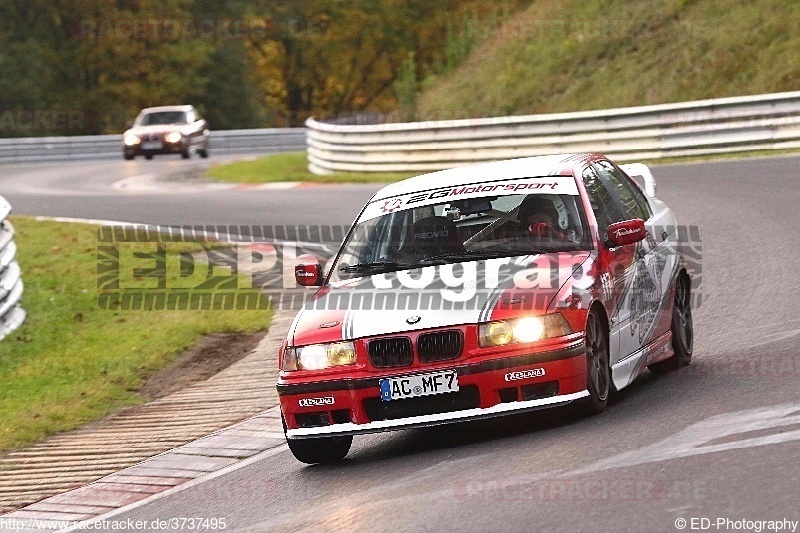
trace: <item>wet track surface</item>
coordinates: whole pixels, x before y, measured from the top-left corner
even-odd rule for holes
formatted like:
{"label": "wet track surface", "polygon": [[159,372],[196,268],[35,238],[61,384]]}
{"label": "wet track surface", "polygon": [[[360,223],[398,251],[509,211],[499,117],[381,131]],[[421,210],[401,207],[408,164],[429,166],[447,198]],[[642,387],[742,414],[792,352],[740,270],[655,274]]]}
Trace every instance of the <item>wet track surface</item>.
{"label": "wet track surface", "polygon": [[[297,224],[350,224],[363,204],[378,187],[374,185],[318,185],[311,194],[308,189],[272,190],[252,190],[220,189],[197,178],[201,171],[221,158],[184,161],[177,157],[168,156],[152,160],[71,162],[0,165],[0,194],[12,203],[15,213],[86,218],[127,222],[169,225],[219,224],[258,225]],[[169,189],[154,183],[150,191],[142,185],[123,189],[124,184],[141,182],[170,175],[179,177],[179,181],[170,183]]]}
{"label": "wet track surface", "polygon": [[[695,311],[695,355],[691,367],[660,377],[647,373],[614,398],[607,412],[592,418],[578,418],[568,409],[543,411],[469,424],[358,437],[346,461],[337,466],[309,467],[296,462],[288,451],[114,517],[142,520],[176,517],[226,518],[228,531],[290,531],[315,528],[366,531],[677,531],[675,520],[705,517],[756,520],[800,520],[796,494],[800,476],[800,358],[797,347],[800,321],[793,313],[800,248],[800,171],[800,158],[775,158],[654,167],[660,195],[676,212],[680,224],[698,226],[701,240],[695,249],[702,252],[702,304]],[[143,172],[172,172],[181,160],[104,164],[0,166],[0,193],[10,199],[17,213],[97,218],[167,224],[348,224],[378,185],[359,185],[273,191],[227,191],[220,193],[127,194],[109,189],[112,182]],[[68,194],[48,193],[54,186]]]}

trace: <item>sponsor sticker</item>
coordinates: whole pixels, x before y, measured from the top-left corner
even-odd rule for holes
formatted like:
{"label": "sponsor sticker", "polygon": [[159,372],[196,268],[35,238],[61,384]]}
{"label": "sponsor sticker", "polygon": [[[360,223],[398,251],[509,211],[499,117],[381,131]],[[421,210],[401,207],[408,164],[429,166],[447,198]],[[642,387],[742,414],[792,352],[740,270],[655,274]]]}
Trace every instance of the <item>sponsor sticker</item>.
{"label": "sponsor sticker", "polygon": [[541,377],[545,376],[546,372],[544,368],[535,368],[531,369],[522,371],[515,371],[505,374],[504,378],[507,382],[537,377]]}
{"label": "sponsor sticker", "polygon": [[445,202],[449,199],[461,199],[476,198],[486,196],[496,196],[539,193],[556,195],[560,194],[577,195],[578,191],[573,176],[549,176],[545,177],[530,178],[452,186],[435,190],[412,193],[388,199],[377,200],[368,205],[358,223],[394,212],[422,206],[437,204]]}
{"label": "sponsor sticker", "polygon": [[299,400],[300,407],[308,407],[319,406],[334,405],[335,401],[334,397],[330,396],[325,397],[313,398],[303,398]]}

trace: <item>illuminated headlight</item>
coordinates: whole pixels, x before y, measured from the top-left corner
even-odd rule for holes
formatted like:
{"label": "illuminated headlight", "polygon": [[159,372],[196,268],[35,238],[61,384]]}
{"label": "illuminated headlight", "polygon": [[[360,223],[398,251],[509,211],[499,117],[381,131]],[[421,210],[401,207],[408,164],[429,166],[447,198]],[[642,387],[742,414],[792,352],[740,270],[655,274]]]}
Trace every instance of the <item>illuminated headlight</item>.
{"label": "illuminated headlight", "polygon": [[127,146],[133,146],[139,143],[140,141],[139,137],[135,135],[131,134],[129,134],[124,137],[124,144]]}
{"label": "illuminated headlight", "polygon": [[540,316],[533,316],[501,321],[497,321],[479,324],[479,343],[481,347],[502,346],[514,343],[531,343],[542,339],[562,336],[573,333],[566,320],[559,312]]}
{"label": "illuminated headlight", "polygon": [[176,131],[170,133],[166,135],[165,140],[170,143],[177,143],[181,141],[182,137],[181,133]]}
{"label": "illuminated headlight", "polygon": [[284,355],[283,371],[301,370],[318,370],[331,367],[351,365],[356,363],[356,354],[354,344],[350,342],[338,342],[329,344],[319,344],[287,349]]}

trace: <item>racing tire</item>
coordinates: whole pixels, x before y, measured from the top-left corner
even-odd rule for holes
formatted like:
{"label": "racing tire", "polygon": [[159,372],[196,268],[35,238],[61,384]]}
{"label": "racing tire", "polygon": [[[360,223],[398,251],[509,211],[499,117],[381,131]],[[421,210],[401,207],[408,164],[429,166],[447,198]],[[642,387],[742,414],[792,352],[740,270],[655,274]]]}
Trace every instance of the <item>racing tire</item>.
{"label": "racing tire", "polygon": [[687,274],[680,274],[676,284],[671,326],[672,344],[674,355],[668,359],[649,365],[648,369],[653,373],[660,374],[678,369],[689,365],[691,361],[693,352],[693,323],[691,307],[691,281]]}
{"label": "racing tire", "polygon": [[609,352],[608,333],[602,320],[594,310],[589,312],[585,332],[585,337],[587,372],[587,389],[590,395],[582,401],[580,412],[585,415],[594,415],[603,412],[607,406],[612,387],[611,382],[611,372],[609,362]]}
{"label": "racing tire", "polygon": [[[349,451],[352,444],[353,436],[346,436],[328,437],[304,439],[286,439],[289,448],[295,458],[301,462],[308,464],[326,464],[338,462],[344,459]],[[283,419],[284,434],[286,431],[286,423]]]}

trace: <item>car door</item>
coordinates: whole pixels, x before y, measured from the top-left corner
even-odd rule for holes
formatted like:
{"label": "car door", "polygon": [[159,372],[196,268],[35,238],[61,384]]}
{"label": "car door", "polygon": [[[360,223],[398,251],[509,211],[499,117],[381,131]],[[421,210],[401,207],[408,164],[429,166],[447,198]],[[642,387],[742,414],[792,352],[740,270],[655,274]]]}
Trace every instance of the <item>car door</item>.
{"label": "car door", "polygon": [[637,352],[657,338],[664,330],[665,288],[668,284],[669,257],[675,258],[674,253],[670,254],[670,244],[661,230],[662,212],[656,217],[649,203],[636,184],[609,161],[602,160],[596,162],[593,166],[601,183],[618,206],[625,219],[639,218],[645,222],[646,238],[636,245],[635,256],[631,265],[632,269],[621,288],[625,317],[620,317],[620,326],[618,339],[621,359]]}
{"label": "car door", "polygon": [[[638,315],[640,311],[640,303],[637,297],[644,278],[643,271],[645,267],[646,245],[642,242],[624,246],[610,247],[605,244],[601,244],[605,249],[603,254],[605,271],[601,275],[610,279],[613,295],[609,318],[610,365],[613,365],[628,358],[641,348],[638,338]],[[613,172],[613,165],[606,161],[599,161],[583,169],[582,177],[598,226],[597,230],[601,240],[605,240],[608,225],[630,219],[648,217],[643,214],[633,198],[631,193]]]}
{"label": "car door", "polygon": [[[626,175],[624,182],[633,184],[631,188],[636,201],[650,217],[644,221],[647,232],[645,263],[647,270],[659,290],[651,299],[648,307],[643,308],[640,321],[643,327],[637,332],[642,335],[641,343],[646,346],[671,328],[672,296],[671,288],[678,270],[678,256],[679,234],[674,216],[666,204],[655,198],[648,197],[638,183]],[[625,174],[617,167],[616,171],[618,175]],[[647,300],[642,298],[647,305]]]}

